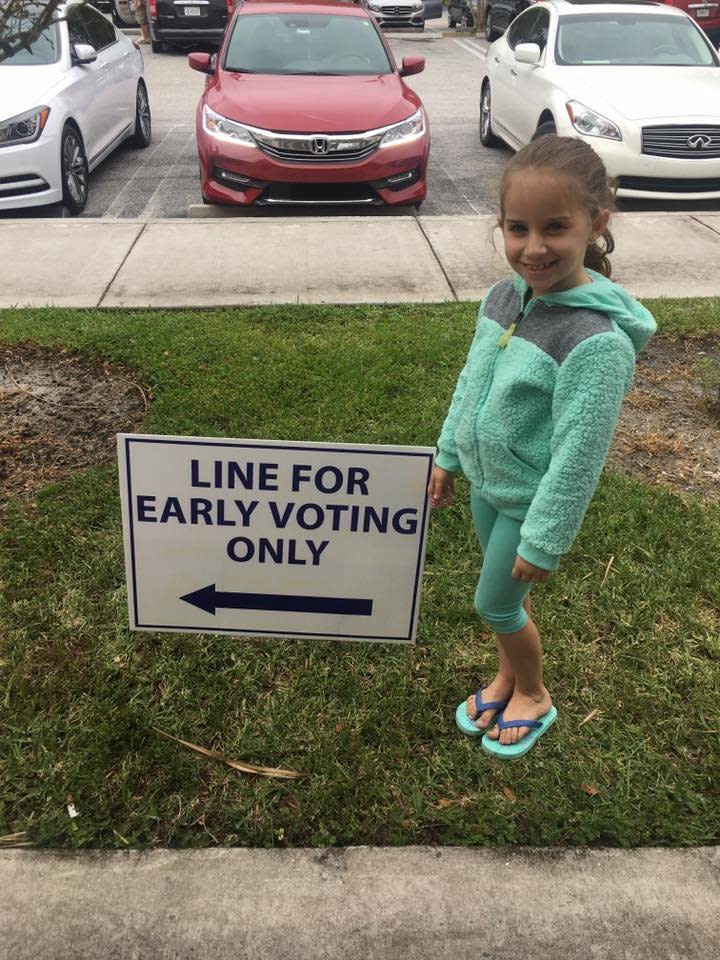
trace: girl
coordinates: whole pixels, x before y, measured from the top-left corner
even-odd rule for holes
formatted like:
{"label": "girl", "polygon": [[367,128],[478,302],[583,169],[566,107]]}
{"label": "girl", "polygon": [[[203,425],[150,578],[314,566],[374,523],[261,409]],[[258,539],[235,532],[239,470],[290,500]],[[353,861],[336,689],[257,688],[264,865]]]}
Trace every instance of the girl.
{"label": "girl", "polygon": [[493,286],[482,303],[474,338],[438,442],[438,452],[428,489],[431,506],[449,507],[455,496],[454,474],[462,469],[470,483],[472,515],[485,558],[474,601],[479,614],[496,634],[500,666],[494,679],[457,707],[456,722],[465,735],[482,737],[482,748],[500,758],[524,755],[555,720],[557,712],[543,681],[541,644],[537,629],[529,617],[531,584],[546,582],[574,541],[598,481],[624,397],[632,385],[636,356],[657,328],[653,316],[610,278],[608,255],[615,247],[608,225],[614,199],[602,161],[584,141],[550,135],[537,138],[513,157],[501,178],[499,223],[513,276]]}

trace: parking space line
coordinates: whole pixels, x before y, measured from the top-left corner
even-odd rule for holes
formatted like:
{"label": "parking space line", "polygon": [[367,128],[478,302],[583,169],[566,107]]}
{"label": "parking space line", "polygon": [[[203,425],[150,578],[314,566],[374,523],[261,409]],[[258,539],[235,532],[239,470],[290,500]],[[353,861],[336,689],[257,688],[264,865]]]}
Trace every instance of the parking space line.
{"label": "parking space line", "polygon": [[151,195],[144,208],[141,216],[154,217],[161,215],[162,209],[160,191],[179,163],[183,160],[183,156],[188,146],[195,138],[195,130],[193,129],[182,148],[178,153],[177,158],[173,163],[168,166],[166,172]]}
{"label": "parking space line", "polygon": [[140,171],[144,169],[152,159],[153,156],[171,134],[179,127],[187,126],[185,123],[174,123],[163,137],[156,145],[153,141],[150,150],[120,191],[102,216],[106,218],[118,218],[122,212],[129,187],[137,177]]}
{"label": "parking space line", "polygon": [[477,48],[464,41],[455,38],[454,42],[480,59],[485,60],[487,56],[487,51],[483,48],[478,46]]}

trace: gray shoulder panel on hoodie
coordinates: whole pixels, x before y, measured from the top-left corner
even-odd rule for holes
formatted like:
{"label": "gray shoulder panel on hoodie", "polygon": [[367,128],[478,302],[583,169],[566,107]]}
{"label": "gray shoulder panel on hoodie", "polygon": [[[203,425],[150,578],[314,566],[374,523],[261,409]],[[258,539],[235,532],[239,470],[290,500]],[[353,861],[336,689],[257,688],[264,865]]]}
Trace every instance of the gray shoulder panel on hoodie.
{"label": "gray shoulder panel on hoodie", "polygon": [[[566,307],[537,300],[528,316],[518,324],[514,337],[532,343],[560,365],[575,347],[582,341],[599,333],[611,332],[614,328],[612,321],[602,312],[582,307]],[[511,278],[496,283],[487,296],[484,307],[484,315],[506,329],[518,318],[522,308],[522,299]]]}
{"label": "gray shoulder panel on hoodie", "polygon": [[526,319],[519,324],[514,336],[532,343],[555,360],[559,366],[578,344],[588,338],[600,333],[610,332],[614,329],[612,321],[602,313],[588,309],[553,306],[538,301]]}

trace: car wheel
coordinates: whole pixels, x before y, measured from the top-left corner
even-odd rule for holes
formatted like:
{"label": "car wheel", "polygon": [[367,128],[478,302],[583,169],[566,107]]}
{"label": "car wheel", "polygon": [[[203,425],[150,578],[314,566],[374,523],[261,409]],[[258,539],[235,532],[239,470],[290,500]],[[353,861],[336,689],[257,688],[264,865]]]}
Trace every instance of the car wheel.
{"label": "car wheel", "polygon": [[461,18],[460,24],[463,29],[473,29],[475,25],[474,18],[471,11],[466,8],[463,12]]}
{"label": "car wheel", "polygon": [[166,52],[167,46],[164,42],[151,39],[151,49],[153,53],[161,53]]}
{"label": "car wheel", "polygon": [[126,27],[124,20],[120,17],[117,11],[113,6],[111,13],[114,25],[120,29],[122,29]]}
{"label": "car wheel", "polygon": [[483,87],[481,95],[479,126],[480,139],[483,146],[490,147],[497,146],[500,142],[499,138],[495,136],[492,130],[491,115],[491,97],[490,84],[486,83]]}
{"label": "car wheel", "polygon": [[138,148],[146,148],[150,145],[152,132],[150,106],[146,87],[143,81],[140,80],[137,87],[136,98],[136,103],[135,126],[134,133],[131,139],[131,144]]}
{"label": "car wheel", "polygon": [[457,21],[450,16],[448,16],[448,27],[449,29],[453,29],[457,26]]}
{"label": "car wheel", "polygon": [[496,36],[495,28],[493,24],[492,9],[486,11],[485,20],[485,25],[484,30],[486,39],[492,42]]}
{"label": "car wheel", "polygon": [[535,132],[530,140],[534,140],[539,137],[550,134],[556,134],[557,132],[556,126],[554,120],[548,120],[538,125]]}
{"label": "car wheel", "polygon": [[80,135],[75,128],[67,124],[62,131],[60,153],[63,196],[63,202],[73,216],[82,212],[87,203],[89,184],[89,173],[87,160]]}

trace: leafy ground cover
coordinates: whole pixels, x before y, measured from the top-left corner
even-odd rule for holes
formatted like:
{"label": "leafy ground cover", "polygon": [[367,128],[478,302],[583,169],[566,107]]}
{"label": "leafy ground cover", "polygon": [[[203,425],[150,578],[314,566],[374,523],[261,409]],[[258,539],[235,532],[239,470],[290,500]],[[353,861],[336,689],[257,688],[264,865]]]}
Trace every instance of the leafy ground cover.
{"label": "leafy ground cover", "polygon": [[[110,462],[11,501],[0,515],[0,835],[24,832],[34,844],[73,847],[378,844],[706,844],[720,841],[720,579],[720,506],[612,471],[605,473],[576,544],[548,585],[534,589],[534,611],[544,643],[546,683],[560,712],[556,726],[527,757],[510,765],[494,762],[454,729],[455,704],[494,670],[493,640],[472,611],[472,596],[480,562],[463,487],[459,506],[432,517],[417,645],[413,647],[128,632],[116,470]],[[21,311],[0,313],[0,341],[49,344],[129,366],[154,399],[143,427],[147,432],[378,443],[434,443],[471,334],[476,306],[456,305],[385,308],[283,307],[203,312]],[[663,333],[705,338],[720,333],[720,302],[688,300],[651,303]],[[243,761],[302,771],[297,781],[252,777],[186,750],[158,730]],[[80,815],[68,816],[69,797]]]}

